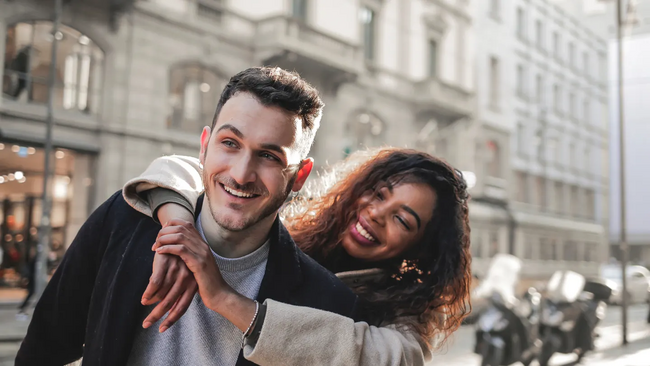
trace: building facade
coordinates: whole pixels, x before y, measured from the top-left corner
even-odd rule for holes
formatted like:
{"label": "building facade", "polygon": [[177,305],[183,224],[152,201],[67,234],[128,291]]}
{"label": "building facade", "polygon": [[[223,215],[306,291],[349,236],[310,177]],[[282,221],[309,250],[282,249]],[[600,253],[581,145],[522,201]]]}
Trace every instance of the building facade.
{"label": "building facade", "polygon": [[[628,0],[623,2],[624,26],[623,56],[624,84],[623,89],[624,103],[626,167],[626,187],[627,241],[629,245],[629,258],[633,263],[650,267],[650,228],[647,224],[648,208],[650,204],[650,193],[647,188],[650,183],[650,175],[645,157],[650,156],[650,146],[646,142],[650,132],[650,124],[646,121],[650,112],[650,107],[643,96],[650,94],[650,72],[646,66],[647,62],[650,58],[650,5],[648,1]],[[610,152],[611,170],[610,183],[611,187],[610,202],[611,211],[610,220],[610,257],[620,259],[619,247],[621,230],[620,202],[620,161],[618,81],[618,49],[615,1],[582,0],[578,1],[556,0],[561,6],[583,18],[592,30],[608,40],[609,68],[608,74],[611,81],[608,92],[611,107],[609,116],[611,136]]]}
{"label": "building facade", "polygon": [[[413,147],[443,156],[460,169],[478,173],[474,140],[479,132],[472,118],[475,110],[473,25],[468,1],[436,0],[124,0],[66,0],[58,34],[52,32],[53,2],[40,0],[0,1],[0,48],[5,56],[0,61],[3,91],[0,100],[0,199],[2,205],[0,218],[5,269],[18,268],[35,241],[40,218],[49,72],[54,60],[55,75],[53,143],[55,147],[54,210],[51,217],[54,230],[52,261],[64,250],[91,211],[130,178],[140,174],[151,160],[164,154],[198,155],[200,131],[211,121],[220,92],[230,76],[250,66],[273,65],[296,70],[319,89],[327,106],[312,153],[319,165],[343,159],[351,151],[367,146],[391,145]],[[59,49],[53,59],[51,55],[54,38]]]}
{"label": "building facade", "polygon": [[475,30],[488,41],[477,43],[477,119],[486,138],[484,148],[487,164],[484,184],[477,184],[481,191],[474,193],[475,199],[501,210],[500,218],[487,226],[473,225],[476,262],[485,264],[487,258],[498,252],[513,253],[524,260],[523,275],[533,278],[546,278],[557,269],[570,269],[587,274],[597,274],[599,263],[606,258],[606,237],[609,187],[608,152],[607,44],[576,19],[554,4],[545,0],[490,0],[475,2]]}

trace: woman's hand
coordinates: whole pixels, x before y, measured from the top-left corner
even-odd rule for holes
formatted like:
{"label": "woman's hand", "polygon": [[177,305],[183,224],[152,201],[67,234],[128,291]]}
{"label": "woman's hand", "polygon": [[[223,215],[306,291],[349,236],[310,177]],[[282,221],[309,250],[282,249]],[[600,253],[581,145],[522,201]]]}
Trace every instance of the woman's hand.
{"label": "woman's hand", "polygon": [[154,247],[158,254],[171,254],[179,257],[187,266],[192,273],[198,285],[200,295],[204,305],[214,311],[217,311],[219,302],[224,299],[227,294],[234,292],[222,277],[211,250],[200,234],[191,222],[178,219],[173,219],[161,231]]}
{"label": "woman's hand", "polygon": [[197,291],[198,286],[192,273],[180,258],[172,255],[156,253],[154,257],[153,272],[148,286],[143,295],[142,302],[143,305],[149,305],[159,302],[143,322],[143,327],[147,328],[158,321],[168,312],[168,316],[160,326],[158,331],[163,332],[170,327],[183,316],[189,307]]}
{"label": "woman's hand", "polygon": [[254,301],[240,294],[230,287],[222,277],[211,250],[199,233],[190,222],[176,219],[170,221],[168,226],[161,230],[160,235],[155,246],[158,254],[172,254],[180,257],[192,273],[198,284],[200,296],[205,306],[223,316],[243,332],[247,330],[256,312],[256,305]]}

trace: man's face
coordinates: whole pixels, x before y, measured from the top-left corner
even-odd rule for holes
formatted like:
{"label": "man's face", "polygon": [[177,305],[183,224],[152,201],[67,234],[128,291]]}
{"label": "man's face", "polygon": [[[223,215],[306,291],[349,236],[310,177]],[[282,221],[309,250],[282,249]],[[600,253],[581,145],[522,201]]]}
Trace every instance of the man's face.
{"label": "man's face", "polygon": [[241,231],[249,228],[266,218],[273,219],[290,192],[301,188],[311,169],[311,158],[301,162],[296,142],[302,138],[302,121],[278,107],[264,106],[250,93],[238,93],[225,103],[221,110],[213,131],[206,127],[201,137],[201,154],[200,159],[203,166],[203,180],[207,198],[212,216],[218,225],[229,231]]}

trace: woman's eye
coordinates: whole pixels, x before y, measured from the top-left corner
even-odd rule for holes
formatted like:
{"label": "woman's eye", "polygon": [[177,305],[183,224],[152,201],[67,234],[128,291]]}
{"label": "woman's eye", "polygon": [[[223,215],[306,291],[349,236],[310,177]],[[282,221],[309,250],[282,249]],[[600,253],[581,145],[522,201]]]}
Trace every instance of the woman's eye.
{"label": "woman's eye", "polygon": [[401,225],[407,230],[410,230],[410,228],[409,226],[404,219],[399,216],[396,216],[396,218]]}
{"label": "woman's eye", "polygon": [[384,195],[383,194],[381,191],[377,191],[376,195],[377,199],[382,200],[384,199]]}

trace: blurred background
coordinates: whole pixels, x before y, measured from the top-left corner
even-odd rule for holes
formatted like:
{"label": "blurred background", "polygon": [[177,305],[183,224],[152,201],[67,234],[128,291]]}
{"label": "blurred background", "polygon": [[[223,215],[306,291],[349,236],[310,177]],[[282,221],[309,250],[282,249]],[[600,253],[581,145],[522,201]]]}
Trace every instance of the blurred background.
{"label": "blurred background", "polygon": [[[154,158],[166,154],[198,155],[200,131],[211,119],[221,91],[230,76],[250,66],[275,65],[296,71],[320,90],[327,107],[311,154],[321,167],[363,147],[387,145],[416,148],[444,158],[463,172],[470,186],[473,270],[479,279],[484,276],[491,258],[498,253],[510,253],[523,260],[520,289],[547,279],[558,269],[571,269],[586,276],[609,275],[614,282],[621,276],[608,269],[619,260],[620,210],[616,1],[595,0],[64,0],[59,31],[53,34],[54,0],[0,0],[0,72],[2,83],[0,113],[0,301],[10,302],[25,296],[22,272],[37,241],[41,215],[50,67],[54,64],[52,214],[48,256],[49,268],[54,268],[89,213],[129,179],[139,174]],[[649,169],[650,139],[650,0],[628,0],[624,2],[624,103],[626,130],[627,222],[630,261],[634,264],[637,287],[630,295],[634,302],[645,302],[650,281]],[[53,40],[58,40],[56,58],[51,58]]]}

